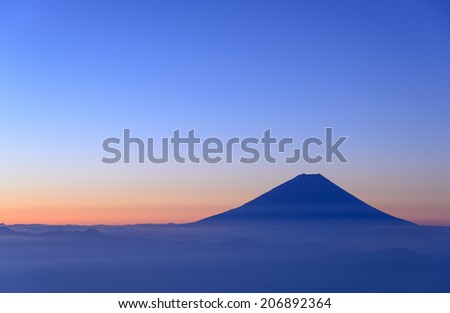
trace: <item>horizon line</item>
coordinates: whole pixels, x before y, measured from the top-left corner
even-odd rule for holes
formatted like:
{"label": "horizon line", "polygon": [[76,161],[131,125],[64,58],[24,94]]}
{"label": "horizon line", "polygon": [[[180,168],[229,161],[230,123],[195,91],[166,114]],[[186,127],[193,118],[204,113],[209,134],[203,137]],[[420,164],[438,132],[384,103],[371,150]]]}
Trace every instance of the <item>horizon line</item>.
{"label": "horizon line", "polygon": [[[204,218],[198,220],[183,222],[166,222],[162,223],[154,222],[143,222],[121,223],[73,223],[12,223],[12,224],[0,222],[0,227],[3,226],[9,227],[10,226],[71,226],[84,227],[107,226],[129,226],[150,225],[157,226],[178,225],[182,225],[191,224],[199,221]],[[425,220],[406,220],[420,226],[443,227],[450,227],[450,220],[446,222],[441,221]]]}

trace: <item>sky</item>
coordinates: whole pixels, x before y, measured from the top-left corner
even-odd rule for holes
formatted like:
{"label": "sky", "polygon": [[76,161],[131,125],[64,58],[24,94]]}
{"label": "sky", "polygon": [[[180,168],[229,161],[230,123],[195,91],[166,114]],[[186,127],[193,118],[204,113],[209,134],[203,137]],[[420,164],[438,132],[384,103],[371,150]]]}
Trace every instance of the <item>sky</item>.
{"label": "sky", "polygon": [[[448,121],[450,116],[450,6],[447,1],[250,1],[246,0],[214,1],[4,1],[0,2],[0,223],[98,224],[159,223],[192,221],[236,207],[300,173],[320,173],[364,201],[392,215],[428,225],[450,225],[450,168],[447,163],[450,156]],[[349,163],[290,164],[259,162],[255,164],[179,164],[172,162],[165,164],[103,164],[102,141],[110,137],[120,137],[126,127],[138,138],[169,137],[178,128],[183,135],[193,128],[201,137],[260,137],[267,128],[277,137],[292,137],[298,142],[307,137],[323,137],[326,127],[333,127],[335,136],[349,136],[342,148]]]}

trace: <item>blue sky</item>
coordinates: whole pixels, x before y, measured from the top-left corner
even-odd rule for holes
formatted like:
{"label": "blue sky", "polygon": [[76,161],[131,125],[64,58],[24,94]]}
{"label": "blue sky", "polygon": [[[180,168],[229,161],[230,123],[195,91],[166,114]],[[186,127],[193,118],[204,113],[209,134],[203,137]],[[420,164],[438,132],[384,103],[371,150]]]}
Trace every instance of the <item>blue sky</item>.
{"label": "blue sky", "polygon": [[[227,1],[1,1],[0,10],[0,135],[2,142],[1,169],[6,179],[1,183],[6,220],[18,222],[34,212],[59,216],[58,222],[69,222],[73,216],[87,216],[90,211],[96,219],[78,218],[78,222],[103,221],[110,202],[126,205],[129,198],[140,198],[125,217],[117,207],[117,221],[138,222],[145,220],[185,220],[229,208],[301,172],[320,172],[379,208],[402,217],[450,224],[448,191],[450,174],[448,164],[450,135],[448,130],[450,89],[450,34],[449,3],[441,1]],[[351,137],[344,147],[350,164],[291,165],[277,164],[197,166],[105,166],[100,163],[102,139],[121,134],[123,128],[129,128],[139,137],[169,136],[176,128],[186,131],[194,127],[204,137],[259,136],[269,127],[277,137],[290,136],[300,139],[310,136],[321,136],[327,126],[334,127],[337,134]],[[181,193],[190,180],[197,188],[186,193],[186,210],[168,199],[161,214],[161,200],[153,201],[151,190]],[[110,198],[111,191],[122,190],[122,198]],[[57,189],[61,198],[54,197]]]}

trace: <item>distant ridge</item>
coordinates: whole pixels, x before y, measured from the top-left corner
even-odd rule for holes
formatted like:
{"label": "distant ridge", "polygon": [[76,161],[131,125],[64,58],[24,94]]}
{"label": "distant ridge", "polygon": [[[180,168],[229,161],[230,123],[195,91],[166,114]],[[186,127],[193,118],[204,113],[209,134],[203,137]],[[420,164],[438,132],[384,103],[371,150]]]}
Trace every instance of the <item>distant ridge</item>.
{"label": "distant ridge", "polygon": [[194,224],[246,224],[255,222],[260,223],[301,222],[310,223],[314,222],[321,223],[332,223],[362,225],[416,225],[408,221],[392,216],[372,207],[360,200],[319,174],[302,174],[280,185],[249,202],[237,208],[200,220]]}
{"label": "distant ridge", "polygon": [[5,226],[3,225],[5,224],[0,224],[0,236],[3,235],[11,235],[16,234],[16,232],[9,228]]}

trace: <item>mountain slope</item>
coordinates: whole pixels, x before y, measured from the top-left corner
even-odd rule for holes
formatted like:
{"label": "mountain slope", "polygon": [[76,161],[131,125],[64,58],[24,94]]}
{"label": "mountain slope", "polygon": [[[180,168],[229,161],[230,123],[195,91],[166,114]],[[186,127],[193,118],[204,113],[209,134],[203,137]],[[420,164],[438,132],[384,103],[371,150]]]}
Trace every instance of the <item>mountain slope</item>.
{"label": "mountain slope", "polygon": [[282,221],[297,222],[331,222],[385,225],[415,225],[412,223],[392,216],[374,208],[355,197],[319,174],[310,175],[302,174],[284,183],[240,207],[201,220],[196,224],[225,224],[259,222],[278,222]]}

